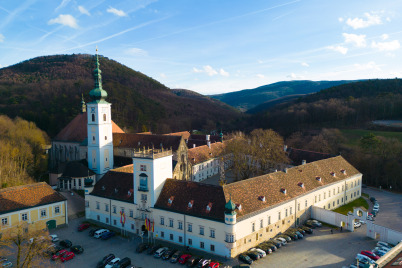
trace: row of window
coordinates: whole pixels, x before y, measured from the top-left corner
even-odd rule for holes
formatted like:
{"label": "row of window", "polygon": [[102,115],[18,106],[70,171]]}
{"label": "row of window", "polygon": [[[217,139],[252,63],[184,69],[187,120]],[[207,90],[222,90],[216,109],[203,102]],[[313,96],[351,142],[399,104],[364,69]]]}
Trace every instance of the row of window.
{"label": "row of window", "polygon": [[[215,245],[211,244],[210,245],[210,251],[215,252]],[[188,244],[189,246],[193,246],[193,242],[191,238],[188,239]],[[182,236],[178,236],[178,241],[179,243],[183,243],[183,238]],[[201,249],[205,249],[205,244],[204,242],[200,242],[200,247]],[[174,234],[169,234],[169,240],[174,241]],[[161,238],[165,238],[165,232],[162,231],[161,234]]]}
{"label": "row of window", "polygon": [[[95,119],[95,114],[92,113],[91,116],[92,114],[91,120],[92,118],[92,122],[93,122],[97,121]],[[105,113],[104,115],[103,113],[103,121],[107,121],[106,118],[107,118]],[[94,113],[94,110],[93,111]]]}
{"label": "row of window", "polygon": [[[187,223],[187,231],[189,232],[193,232],[193,224],[191,223]],[[204,226],[199,226],[199,234],[201,235],[205,235],[205,230]],[[210,232],[209,236],[212,238],[215,238],[215,229],[209,228]],[[174,219],[170,218],[169,219],[169,226],[170,228],[174,228]],[[178,220],[178,228],[179,230],[183,230],[183,221]],[[164,217],[160,217],[160,225],[164,226],[165,224],[165,219]]]}
{"label": "row of window", "polygon": [[[117,206],[113,205],[112,208],[112,212],[113,214],[117,214]],[[104,206],[105,208],[105,212],[109,212],[109,204],[105,203]],[[134,211],[130,209],[129,212],[129,217],[131,217],[133,218]],[[96,204],[96,209],[99,210],[100,210],[100,202],[97,201]],[[125,213],[125,209],[124,207],[120,207],[120,209],[119,213],[122,212],[120,213]],[[89,203],[88,204],[86,200],[86,207],[87,207]]]}
{"label": "row of window", "polygon": [[[40,212],[40,217],[42,218],[47,217],[47,209],[41,209]],[[29,217],[28,218],[28,213],[21,213],[21,220],[24,221],[28,221]],[[4,226],[9,224],[8,219],[8,217],[4,217],[6,218],[2,218],[1,221],[2,225]],[[55,214],[60,214],[60,206],[55,206],[57,207],[54,207],[55,210]]]}
{"label": "row of window", "polygon": [[[113,221],[113,225],[117,226],[118,222],[115,218]],[[109,224],[109,219],[107,216],[105,219],[105,223],[108,224]],[[131,229],[133,230],[135,229],[135,225],[133,222],[131,225]],[[100,215],[97,215],[97,221],[101,221]]]}

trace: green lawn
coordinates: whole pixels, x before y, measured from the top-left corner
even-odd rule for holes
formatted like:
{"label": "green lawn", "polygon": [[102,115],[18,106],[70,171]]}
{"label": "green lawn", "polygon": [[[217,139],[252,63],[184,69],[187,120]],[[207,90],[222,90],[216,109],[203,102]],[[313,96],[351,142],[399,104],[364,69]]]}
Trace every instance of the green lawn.
{"label": "green lawn", "polygon": [[347,140],[346,144],[351,145],[358,145],[361,137],[367,135],[367,134],[372,133],[377,136],[382,136],[388,138],[395,138],[402,142],[402,132],[384,131],[362,130],[364,129],[343,129],[341,130],[340,130]]}
{"label": "green lawn", "polygon": [[366,193],[362,193],[361,195],[367,198],[369,198],[369,195]]}
{"label": "green lawn", "polygon": [[367,209],[369,208],[369,205],[366,200],[362,197],[359,198],[345,205],[335,209],[332,211],[345,215],[350,211],[353,212],[353,207],[363,207]]}

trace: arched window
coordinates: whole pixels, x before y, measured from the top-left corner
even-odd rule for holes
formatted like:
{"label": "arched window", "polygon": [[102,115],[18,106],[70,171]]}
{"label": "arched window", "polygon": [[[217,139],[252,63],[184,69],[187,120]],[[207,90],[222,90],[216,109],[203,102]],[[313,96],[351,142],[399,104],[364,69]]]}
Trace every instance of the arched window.
{"label": "arched window", "polygon": [[95,114],[92,114],[92,122],[95,122]]}
{"label": "arched window", "polygon": [[103,114],[103,121],[106,121],[106,114]]}
{"label": "arched window", "polygon": [[145,173],[141,173],[139,176],[139,183],[140,181],[139,190],[142,191],[148,191],[148,177]]}

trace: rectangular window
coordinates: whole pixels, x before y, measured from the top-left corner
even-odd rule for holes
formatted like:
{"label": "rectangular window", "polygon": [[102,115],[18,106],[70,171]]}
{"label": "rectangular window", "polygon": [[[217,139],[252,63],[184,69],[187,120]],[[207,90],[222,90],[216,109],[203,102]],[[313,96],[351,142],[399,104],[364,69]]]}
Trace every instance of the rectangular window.
{"label": "rectangular window", "polygon": [[328,209],[330,209],[330,203],[328,203]]}
{"label": "rectangular window", "polygon": [[271,223],[271,218],[272,217],[268,216],[268,225],[272,224]]}
{"label": "rectangular window", "polygon": [[174,238],[173,234],[169,234],[171,235],[169,237],[171,241],[172,239],[172,242]]}
{"label": "rectangular window", "polygon": [[234,235],[232,234],[226,234],[226,242],[233,243],[234,241]]}
{"label": "rectangular window", "polygon": [[41,212],[41,217],[46,217],[47,213],[46,214],[46,209],[41,209],[40,214]]}
{"label": "rectangular window", "polygon": [[200,226],[200,230],[199,234],[202,235],[204,235],[204,227],[202,226]]}
{"label": "rectangular window", "polygon": [[97,215],[97,220],[100,221],[100,217],[101,216]]}
{"label": "rectangular window", "polygon": [[141,200],[143,201],[147,201],[147,195],[145,194],[141,194]]}
{"label": "rectangular window", "polygon": [[359,189],[357,192],[357,195],[359,195]]}
{"label": "rectangular window", "polygon": [[214,229],[210,229],[210,236],[211,238],[215,238],[215,230]]}
{"label": "rectangular window", "polygon": [[161,231],[161,237],[164,238],[164,236],[165,236],[163,231]]}
{"label": "rectangular window", "polygon": [[260,228],[263,228],[263,219],[260,219]]}
{"label": "rectangular window", "polygon": [[328,197],[331,197],[331,191],[329,189],[328,193]]}
{"label": "rectangular window", "polygon": [[60,212],[60,206],[56,206],[55,209],[55,214],[59,214]]}
{"label": "rectangular window", "polygon": [[105,204],[105,211],[108,212],[109,210],[109,205],[107,204]]}
{"label": "rectangular window", "polygon": [[73,186],[76,187],[76,179],[74,179],[73,182]]}
{"label": "rectangular window", "polygon": [[116,214],[117,213],[116,210],[116,206],[113,206],[113,213]]}
{"label": "rectangular window", "polygon": [[82,185],[81,179],[78,180],[79,187],[83,186]]}
{"label": "rectangular window", "polygon": [[190,223],[188,223],[188,232],[192,232],[192,224]]}
{"label": "rectangular window", "polygon": [[293,212],[292,211],[292,207],[290,207],[290,214],[291,216]]}
{"label": "rectangular window", "polygon": [[297,208],[298,206],[298,211],[300,211],[300,203],[298,203]]}
{"label": "rectangular window", "polygon": [[214,245],[210,245],[210,250],[214,252],[215,250],[215,246]]}
{"label": "rectangular window", "polygon": [[120,211],[122,212],[120,213],[123,213],[125,212],[125,210],[122,206]]}
{"label": "rectangular window", "polygon": [[315,196],[315,203],[317,203],[317,196]]}
{"label": "rectangular window", "polygon": [[164,225],[164,217],[160,217],[160,225]]}
{"label": "rectangular window", "polygon": [[169,219],[169,227],[172,227],[173,229],[174,224],[174,220],[173,219]]}
{"label": "rectangular window", "polygon": [[89,207],[89,201],[85,201],[85,207]]}
{"label": "rectangular window", "polygon": [[252,226],[252,232],[255,232],[255,223],[253,221]]}
{"label": "rectangular window", "polygon": [[305,208],[307,208],[308,204],[308,200],[305,200]]}
{"label": "rectangular window", "polygon": [[27,221],[28,219],[28,214],[27,213],[23,213],[22,215],[21,213],[21,217],[22,221]]}
{"label": "rectangular window", "polygon": [[333,208],[335,205],[335,201],[333,201]]}
{"label": "rectangular window", "polygon": [[321,201],[321,194],[319,194],[319,201]]}
{"label": "rectangular window", "polygon": [[140,165],[140,171],[146,171],[146,165]]}
{"label": "rectangular window", "polygon": [[335,187],[333,190],[333,195],[335,195]]}
{"label": "rectangular window", "polygon": [[99,211],[100,207],[100,203],[98,202],[96,202],[96,209],[98,209]]}
{"label": "rectangular window", "polygon": [[129,217],[133,218],[133,210],[130,210],[129,213]]}
{"label": "rectangular window", "polygon": [[183,223],[184,222],[180,221],[178,223],[178,229],[181,230],[183,229]]}
{"label": "rectangular window", "polygon": [[131,229],[134,230],[135,229],[135,225],[133,224],[131,224]]}
{"label": "rectangular window", "polygon": [[278,212],[278,220],[281,220],[281,212]]}
{"label": "rectangular window", "polygon": [[188,245],[192,245],[192,239],[188,239]]}
{"label": "rectangular window", "polygon": [[204,249],[204,242],[200,242],[200,248]]}
{"label": "rectangular window", "polygon": [[340,187],[338,185],[338,195],[340,191]]}
{"label": "rectangular window", "polygon": [[106,218],[106,223],[109,223],[109,218]]}
{"label": "rectangular window", "polygon": [[326,193],[324,191],[324,199],[326,199]]}
{"label": "rectangular window", "polygon": [[337,201],[337,205],[339,205],[339,198]]}
{"label": "rectangular window", "polygon": [[2,224],[3,226],[8,225],[8,218],[2,218]]}
{"label": "rectangular window", "polygon": [[183,237],[181,236],[179,236],[179,242],[182,243],[183,241]]}
{"label": "rectangular window", "polygon": [[116,224],[117,226],[117,221],[115,220],[113,220],[115,226]]}

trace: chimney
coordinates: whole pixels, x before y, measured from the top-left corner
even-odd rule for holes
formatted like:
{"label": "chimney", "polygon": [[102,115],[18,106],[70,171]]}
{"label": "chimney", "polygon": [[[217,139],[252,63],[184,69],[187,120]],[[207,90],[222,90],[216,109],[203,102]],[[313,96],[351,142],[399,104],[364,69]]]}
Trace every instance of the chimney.
{"label": "chimney", "polygon": [[288,151],[287,150],[287,145],[284,145],[284,152]]}
{"label": "chimney", "polygon": [[288,168],[285,168],[284,171],[286,174],[288,172]]}
{"label": "chimney", "polygon": [[195,148],[196,146],[196,144],[194,142],[192,148]]}
{"label": "chimney", "polygon": [[302,165],[305,165],[306,164],[306,160],[302,160]]}
{"label": "chimney", "polygon": [[[211,148],[211,144],[210,140],[207,140],[207,145],[210,149]],[[209,136],[208,134],[207,136]]]}
{"label": "chimney", "polygon": [[206,141],[210,141],[210,135],[206,135]]}

